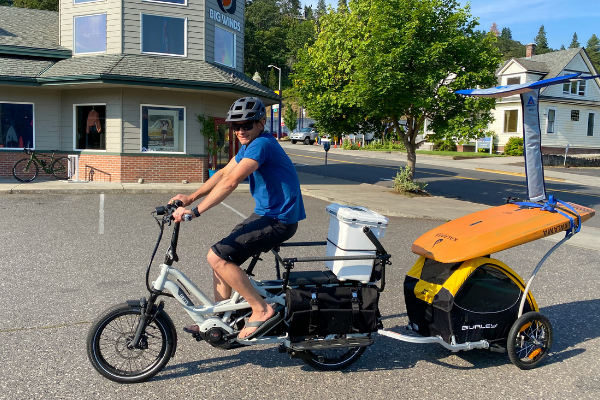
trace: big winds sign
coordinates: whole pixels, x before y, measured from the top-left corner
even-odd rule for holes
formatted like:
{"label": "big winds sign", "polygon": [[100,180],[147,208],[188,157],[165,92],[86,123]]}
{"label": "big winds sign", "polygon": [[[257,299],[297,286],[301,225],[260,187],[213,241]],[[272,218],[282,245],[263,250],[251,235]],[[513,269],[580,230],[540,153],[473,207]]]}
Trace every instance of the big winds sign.
{"label": "big winds sign", "polygon": [[217,11],[209,8],[209,16],[210,18],[239,32],[241,32],[241,23],[226,15],[227,14],[235,15],[236,9],[236,0],[217,0],[218,5],[222,12]]}

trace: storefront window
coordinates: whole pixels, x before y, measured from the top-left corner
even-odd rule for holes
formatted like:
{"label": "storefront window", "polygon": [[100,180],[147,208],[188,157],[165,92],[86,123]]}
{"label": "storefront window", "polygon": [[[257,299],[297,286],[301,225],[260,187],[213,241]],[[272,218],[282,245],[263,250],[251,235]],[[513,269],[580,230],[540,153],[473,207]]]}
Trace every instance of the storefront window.
{"label": "storefront window", "polygon": [[106,52],[106,14],[100,14],[96,15],[76,17],[75,16],[74,43],[75,54]]}
{"label": "storefront window", "polygon": [[0,103],[0,148],[18,149],[27,148],[34,148],[34,131],[33,104]]}
{"label": "storefront window", "polygon": [[75,141],[77,150],[106,150],[106,105],[75,105]]}
{"label": "storefront window", "polygon": [[215,43],[214,47],[215,55],[215,62],[234,68],[235,68],[235,34],[228,31],[215,26]]}
{"label": "storefront window", "polygon": [[185,107],[146,106],[142,105],[142,145],[141,152],[147,152],[155,151],[164,152],[185,152],[184,144],[185,142]]}
{"label": "storefront window", "polygon": [[142,53],[147,53],[171,55],[182,56],[186,55],[186,24],[187,19],[152,15],[142,14],[141,34],[142,38],[142,42],[141,49]]}

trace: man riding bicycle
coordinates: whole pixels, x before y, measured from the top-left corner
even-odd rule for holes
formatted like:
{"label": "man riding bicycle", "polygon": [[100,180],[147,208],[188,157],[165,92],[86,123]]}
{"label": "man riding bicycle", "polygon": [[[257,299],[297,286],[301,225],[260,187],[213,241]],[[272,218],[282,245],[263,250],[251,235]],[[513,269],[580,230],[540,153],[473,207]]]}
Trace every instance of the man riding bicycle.
{"label": "man riding bicycle", "polygon": [[[250,191],[255,200],[255,212],[248,218],[236,226],[228,236],[212,246],[206,258],[213,269],[213,279],[215,303],[230,298],[233,287],[252,307],[252,314],[244,328],[239,334],[239,339],[250,339],[260,336],[271,328],[278,321],[274,309],[264,301],[252,285],[248,277],[239,266],[254,254],[267,251],[292,237],[297,230],[298,222],[306,217],[297,173],[290,159],[273,136],[263,132],[266,121],[264,104],[260,99],[253,97],[245,97],[234,102],[227,114],[226,122],[230,122],[234,131],[242,146],[234,158],[230,160],[226,167],[218,171],[196,191],[190,195],[179,194],[170,201],[181,200],[185,206],[178,208],[174,214],[175,221],[180,222],[185,214],[191,215],[195,218],[223,201],[248,176],[250,184]],[[202,197],[206,197],[199,205],[189,210],[184,208]],[[184,328],[185,332],[194,333],[199,331],[197,324]]]}

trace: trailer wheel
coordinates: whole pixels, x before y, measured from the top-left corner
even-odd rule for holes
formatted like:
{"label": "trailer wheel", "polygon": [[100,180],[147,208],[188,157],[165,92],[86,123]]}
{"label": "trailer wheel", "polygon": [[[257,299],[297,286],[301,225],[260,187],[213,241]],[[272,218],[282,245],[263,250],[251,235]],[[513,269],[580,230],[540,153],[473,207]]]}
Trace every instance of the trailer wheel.
{"label": "trailer wheel", "polygon": [[535,368],[546,358],[550,350],[552,344],[553,336],[552,326],[548,318],[537,312],[528,312],[516,320],[509,333],[507,341],[507,350],[509,358],[514,365],[523,370],[527,370]]}

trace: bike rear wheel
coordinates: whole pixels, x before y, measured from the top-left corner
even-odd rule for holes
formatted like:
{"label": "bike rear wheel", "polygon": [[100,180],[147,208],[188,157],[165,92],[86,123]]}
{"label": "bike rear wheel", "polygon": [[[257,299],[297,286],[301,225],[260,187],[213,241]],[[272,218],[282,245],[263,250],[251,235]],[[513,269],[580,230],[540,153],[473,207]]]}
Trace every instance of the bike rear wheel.
{"label": "bike rear wheel", "polygon": [[168,316],[162,312],[147,327],[142,336],[141,349],[131,348],[129,346],[134,337],[141,316],[141,307],[127,304],[120,304],[108,310],[96,320],[89,331],[87,339],[87,352],[89,360],[99,373],[110,380],[121,383],[134,383],[146,381],[163,369],[175,351],[176,343],[176,334],[173,330],[173,325]]}
{"label": "bike rear wheel", "polygon": [[68,158],[64,157],[61,157],[54,160],[51,166],[51,171],[55,178],[60,180],[64,180],[68,179]]}
{"label": "bike rear wheel", "polygon": [[346,368],[358,360],[366,350],[367,347],[353,347],[351,348],[334,348],[319,350],[306,350],[304,352],[307,357],[302,357],[302,360],[308,365],[316,369],[324,371],[330,371],[341,370]]}
{"label": "bike rear wheel", "polygon": [[26,182],[30,182],[36,178],[39,172],[39,168],[36,162],[35,162],[29,158],[25,158],[20,160],[16,162],[13,168],[13,175],[18,181],[26,183]]}

